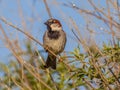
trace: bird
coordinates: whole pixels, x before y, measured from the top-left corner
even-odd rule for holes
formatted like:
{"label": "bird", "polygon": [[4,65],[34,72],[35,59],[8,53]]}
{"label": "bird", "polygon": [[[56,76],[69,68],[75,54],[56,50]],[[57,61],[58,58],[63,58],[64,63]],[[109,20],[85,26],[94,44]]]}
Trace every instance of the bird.
{"label": "bird", "polygon": [[51,18],[49,19],[44,23],[47,27],[47,29],[44,34],[43,39],[43,43],[44,47],[46,47],[54,53],[54,55],[49,52],[49,51],[44,48],[46,51],[47,53],[48,51],[48,56],[46,62],[45,68],[47,68],[51,67],[52,69],[56,69],[56,56],[54,56],[57,55],[58,55],[63,52],[64,49],[66,44],[67,38],[66,39],[66,34],[63,30],[62,25],[59,20],[58,20],[54,18]]}

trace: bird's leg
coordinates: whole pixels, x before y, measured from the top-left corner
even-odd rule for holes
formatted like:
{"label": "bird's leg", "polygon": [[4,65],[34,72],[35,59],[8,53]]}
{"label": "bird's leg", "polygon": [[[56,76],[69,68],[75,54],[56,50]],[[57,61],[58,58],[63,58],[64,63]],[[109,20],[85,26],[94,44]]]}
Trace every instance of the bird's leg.
{"label": "bird's leg", "polygon": [[64,60],[61,58],[61,54],[58,55],[59,57],[58,61],[61,62]]}
{"label": "bird's leg", "polygon": [[49,49],[47,45],[44,47],[44,48],[46,52],[48,52],[48,48]]}

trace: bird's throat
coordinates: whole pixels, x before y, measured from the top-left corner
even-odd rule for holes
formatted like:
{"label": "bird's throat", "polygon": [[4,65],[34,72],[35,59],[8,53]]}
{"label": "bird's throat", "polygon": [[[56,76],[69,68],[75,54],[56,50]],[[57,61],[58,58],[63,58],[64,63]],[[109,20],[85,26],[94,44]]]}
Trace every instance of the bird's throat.
{"label": "bird's throat", "polygon": [[51,39],[58,39],[60,36],[60,32],[58,31],[50,31],[52,30],[48,31],[48,37]]}

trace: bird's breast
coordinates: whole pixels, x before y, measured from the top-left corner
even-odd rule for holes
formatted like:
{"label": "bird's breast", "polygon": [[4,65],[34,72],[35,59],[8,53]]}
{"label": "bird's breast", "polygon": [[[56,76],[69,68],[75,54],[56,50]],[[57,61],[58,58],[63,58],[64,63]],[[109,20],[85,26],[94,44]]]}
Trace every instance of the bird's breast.
{"label": "bird's breast", "polygon": [[60,33],[56,32],[58,33],[50,33],[46,32],[44,36],[44,44],[46,47],[47,45],[49,49],[50,48],[53,52],[57,54],[62,52],[64,49],[66,41],[66,36],[64,32],[62,31],[58,32]]}

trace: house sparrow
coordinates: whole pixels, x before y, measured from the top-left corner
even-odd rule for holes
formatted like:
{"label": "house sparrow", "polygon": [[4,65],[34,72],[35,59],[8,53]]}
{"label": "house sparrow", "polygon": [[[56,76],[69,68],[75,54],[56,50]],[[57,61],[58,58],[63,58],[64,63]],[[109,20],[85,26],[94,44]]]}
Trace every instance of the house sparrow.
{"label": "house sparrow", "polygon": [[[47,31],[45,33],[43,37],[43,44],[46,48],[47,46],[49,50],[50,49],[54,54],[58,55],[59,54],[64,50],[66,42],[66,35],[62,28],[62,26],[59,20],[51,18],[52,19],[49,19],[44,23],[47,27]],[[45,67],[47,68],[50,67],[53,69],[56,69],[56,57],[50,53],[48,51],[48,57],[47,58]]]}

